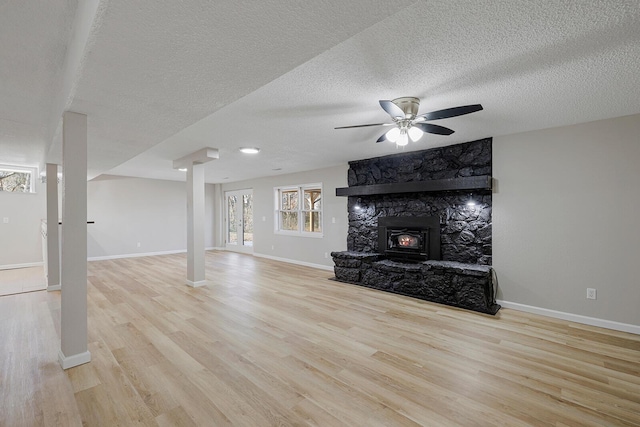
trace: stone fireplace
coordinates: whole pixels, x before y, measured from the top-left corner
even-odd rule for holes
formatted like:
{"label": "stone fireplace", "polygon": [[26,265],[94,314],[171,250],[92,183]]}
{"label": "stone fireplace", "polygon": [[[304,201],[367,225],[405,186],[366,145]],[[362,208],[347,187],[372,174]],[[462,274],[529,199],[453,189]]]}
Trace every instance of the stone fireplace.
{"label": "stone fireplace", "polygon": [[349,223],[346,252],[333,252],[336,280],[353,283],[492,314],[500,308],[495,302],[495,290],[492,283],[491,256],[491,158],[492,139],[481,140],[439,148],[350,162],[348,173],[349,187],[336,189],[336,195],[348,197]]}

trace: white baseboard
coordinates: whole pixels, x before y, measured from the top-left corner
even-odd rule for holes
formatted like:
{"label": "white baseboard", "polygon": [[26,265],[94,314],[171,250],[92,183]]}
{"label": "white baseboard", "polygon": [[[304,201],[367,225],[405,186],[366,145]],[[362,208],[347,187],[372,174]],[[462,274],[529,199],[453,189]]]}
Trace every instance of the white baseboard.
{"label": "white baseboard", "polygon": [[253,253],[254,256],[273,260],[283,262],[299,265],[320,269],[329,271],[333,271],[333,267],[329,266],[302,261],[284,258],[258,253]]}
{"label": "white baseboard", "polygon": [[61,290],[61,285],[59,284],[57,285],[55,285],[47,286],[46,290],[49,291],[56,291]]}
{"label": "white baseboard", "polygon": [[198,281],[192,282],[194,281],[186,280],[186,284],[191,287],[195,287],[194,288],[205,286],[207,282],[206,280]]}
{"label": "white baseboard", "polygon": [[[180,250],[163,251],[153,252],[139,253],[125,254],[104,256],[92,257],[88,257],[87,261],[97,261],[119,259],[127,258],[144,257],[162,255],[177,254],[182,253],[186,253],[187,251],[185,248]],[[213,247],[206,247],[205,250],[223,250],[223,248]]]}
{"label": "white baseboard", "polygon": [[636,334],[640,335],[640,326],[591,317],[569,313],[511,302],[499,300],[496,302],[502,306],[502,307],[545,316],[574,322],[609,329]]}
{"label": "white baseboard", "polygon": [[186,253],[186,250],[172,250],[170,251],[163,251],[155,252],[139,253],[125,254],[104,256],[94,257],[90,257],[86,260],[91,261],[97,261],[119,259],[127,258],[144,257],[162,255],[176,254],[181,253]]}
{"label": "white baseboard", "polygon": [[70,356],[65,356],[61,349],[58,355],[58,359],[60,364],[64,370],[87,363],[91,361],[91,355],[89,351],[88,351]]}
{"label": "white baseboard", "polygon": [[35,262],[31,263],[12,264],[8,265],[0,265],[0,270],[4,270],[15,269],[23,268],[36,267],[42,266],[45,264],[42,262]]}

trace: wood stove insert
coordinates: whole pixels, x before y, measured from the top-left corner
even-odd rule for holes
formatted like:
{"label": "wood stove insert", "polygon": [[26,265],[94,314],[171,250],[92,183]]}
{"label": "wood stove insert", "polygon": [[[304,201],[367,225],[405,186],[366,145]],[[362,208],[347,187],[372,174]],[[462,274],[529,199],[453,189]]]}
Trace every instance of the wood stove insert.
{"label": "wood stove insert", "polygon": [[378,251],[391,259],[403,261],[441,260],[440,243],[440,228],[439,217],[428,216],[426,217],[382,217],[378,219]]}

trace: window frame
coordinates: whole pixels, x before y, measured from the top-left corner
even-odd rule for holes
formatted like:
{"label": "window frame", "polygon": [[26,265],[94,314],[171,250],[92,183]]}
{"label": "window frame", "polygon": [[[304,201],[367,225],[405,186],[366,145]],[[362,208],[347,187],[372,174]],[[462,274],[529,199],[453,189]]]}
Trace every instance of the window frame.
{"label": "window frame", "polygon": [[30,177],[29,180],[29,191],[10,191],[0,190],[0,193],[15,194],[36,194],[36,186],[38,174],[38,168],[34,166],[26,166],[11,164],[4,164],[0,163],[0,172],[7,172],[28,173]]}
{"label": "window frame", "polygon": [[[304,237],[320,238],[324,237],[324,217],[323,212],[324,204],[322,198],[324,192],[322,183],[311,183],[313,184],[291,185],[274,187],[275,210],[274,213],[274,234]],[[304,198],[305,190],[311,190],[319,188],[321,197],[320,209],[305,209],[304,202]],[[281,213],[288,212],[296,213],[298,218],[297,230],[287,230],[281,228]],[[320,217],[319,221],[320,225],[320,231],[305,231],[304,228],[305,215],[314,212],[319,213]],[[282,192],[297,191],[297,210],[286,209],[282,209]],[[311,215],[310,222],[313,218],[313,215]]]}

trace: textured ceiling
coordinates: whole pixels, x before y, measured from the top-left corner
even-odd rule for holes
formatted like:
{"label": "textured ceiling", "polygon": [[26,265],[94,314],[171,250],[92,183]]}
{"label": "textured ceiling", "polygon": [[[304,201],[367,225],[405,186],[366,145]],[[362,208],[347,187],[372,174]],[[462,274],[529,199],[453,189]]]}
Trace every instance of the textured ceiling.
{"label": "textured ceiling", "polygon": [[61,0],[31,1],[0,1],[0,163],[37,165],[43,160],[47,144],[45,140],[46,126],[56,93],[56,86],[61,77],[67,42],[71,34],[74,15],[78,1]]}
{"label": "textured ceiling", "polygon": [[[457,131],[451,136],[427,135],[405,149],[413,150],[526,131],[640,113],[640,2],[619,0],[579,2],[555,1],[329,1],[135,1],[101,1],[100,26],[94,26],[80,66],[67,71],[76,82],[68,109],[89,115],[89,177],[103,173],[182,180],[185,175],[172,169],[172,161],[206,146],[220,149],[220,159],[205,166],[207,182],[225,182],[318,168],[396,152],[393,144],[374,144],[384,127],[334,130],[336,126],[380,122],[389,119],[376,101],[403,96],[418,96],[422,101],[420,112],[480,102],[485,111],[436,122]],[[0,162],[60,162],[60,137],[47,141],[47,120],[55,112],[53,96],[59,84],[76,5],[72,1],[51,0],[51,10],[42,10],[42,2],[28,0],[0,5],[1,65],[0,98]],[[257,156],[242,155],[236,150],[243,145],[262,148]]]}

